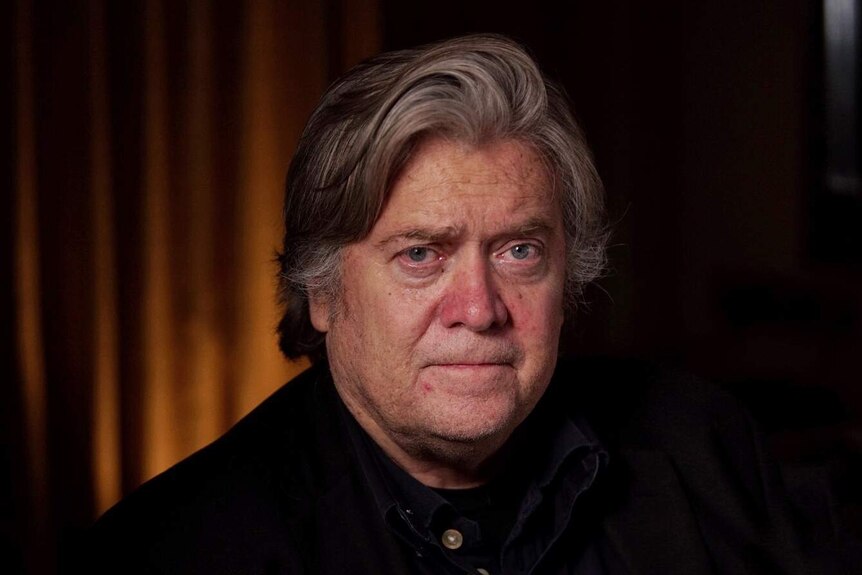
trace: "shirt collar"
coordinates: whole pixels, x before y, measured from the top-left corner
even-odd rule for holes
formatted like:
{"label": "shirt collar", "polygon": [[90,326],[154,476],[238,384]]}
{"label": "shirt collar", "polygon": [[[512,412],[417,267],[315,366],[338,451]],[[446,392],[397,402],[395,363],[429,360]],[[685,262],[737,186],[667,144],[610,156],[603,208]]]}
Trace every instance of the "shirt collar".
{"label": "shirt collar", "polygon": [[[601,468],[607,464],[607,452],[584,419],[567,417],[547,393],[534,411],[510,439],[521,444],[515,447],[519,468],[535,470],[527,480],[527,487],[510,540],[520,534],[528,517],[549,498],[556,499],[553,505],[562,505],[567,519],[578,495],[592,485]],[[442,513],[452,517],[457,515],[456,510],[440,495],[411,476],[391,460],[358,423],[343,403],[339,400],[341,417],[343,418],[362,473],[385,522],[402,537],[419,546],[433,543],[432,526]],[[469,521],[459,521],[460,526],[469,531],[478,528]],[[565,525],[550,526],[556,537]],[[522,465],[522,456],[531,459]],[[575,478],[565,482],[563,475]]]}
{"label": "shirt collar", "polygon": [[341,401],[340,413],[343,418],[362,473],[377,505],[378,510],[386,522],[391,525],[395,522],[402,522],[413,532],[411,536],[419,535],[422,540],[428,539],[432,519],[439,509],[451,506],[441,496],[415,479],[391,460],[358,423]]}

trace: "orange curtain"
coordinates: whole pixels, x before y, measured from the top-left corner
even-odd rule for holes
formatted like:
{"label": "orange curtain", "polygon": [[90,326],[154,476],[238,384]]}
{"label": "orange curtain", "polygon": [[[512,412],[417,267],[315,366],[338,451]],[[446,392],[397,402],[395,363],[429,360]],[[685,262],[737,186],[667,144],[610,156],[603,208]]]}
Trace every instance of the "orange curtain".
{"label": "orange curtain", "polygon": [[3,535],[23,572],[53,572],[73,550],[83,528],[126,492],[213,439],[305,365],[285,362],[276,349],[275,254],[279,242],[282,183],[291,154],[306,119],[327,83],[350,65],[378,50],[380,33],[377,0],[261,0],[225,3],[208,0],[89,1],[17,2],[13,13],[12,190],[7,200],[9,229],[2,264],[9,281],[4,309],[15,346],[9,360],[12,386],[3,392],[4,444],[11,493],[3,499]]}

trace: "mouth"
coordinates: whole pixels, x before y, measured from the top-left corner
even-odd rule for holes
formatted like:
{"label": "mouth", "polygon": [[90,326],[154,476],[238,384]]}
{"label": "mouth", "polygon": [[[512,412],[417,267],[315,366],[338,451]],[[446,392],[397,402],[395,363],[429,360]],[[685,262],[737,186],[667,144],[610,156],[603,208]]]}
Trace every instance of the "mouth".
{"label": "mouth", "polygon": [[513,367],[516,363],[518,355],[514,350],[508,349],[490,350],[483,353],[476,353],[479,351],[474,349],[472,353],[459,354],[455,353],[426,358],[423,367],[436,367],[458,369],[474,369],[496,367]]}
{"label": "mouth", "polygon": [[431,354],[425,358],[420,366],[422,370],[441,373],[448,373],[455,377],[459,374],[469,377],[470,375],[492,377],[501,377],[504,370],[516,370],[521,361],[521,355],[515,346],[494,346],[464,345],[459,349],[451,348],[438,350],[437,354]]}
{"label": "mouth", "polygon": [[459,375],[468,376],[478,376],[484,374],[500,374],[504,371],[514,369],[513,365],[509,362],[497,361],[448,361],[446,362],[436,362],[425,366],[423,370],[439,373],[448,373],[455,377]]}
{"label": "mouth", "polygon": [[445,362],[430,364],[429,367],[437,367],[455,369],[470,369],[493,368],[504,366],[508,366],[512,365],[508,362],[491,361],[485,362],[482,361],[478,362],[467,361],[463,362],[457,361],[459,362]]}

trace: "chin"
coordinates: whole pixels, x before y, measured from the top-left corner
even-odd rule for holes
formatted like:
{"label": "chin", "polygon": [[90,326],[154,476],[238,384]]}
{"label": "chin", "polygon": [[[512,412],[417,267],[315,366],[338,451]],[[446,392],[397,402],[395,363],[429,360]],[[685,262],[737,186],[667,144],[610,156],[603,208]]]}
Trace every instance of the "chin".
{"label": "chin", "polygon": [[510,405],[500,406],[496,409],[486,401],[478,405],[467,405],[456,413],[438,412],[433,422],[429,427],[430,434],[439,440],[455,444],[503,444],[520,422],[521,418],[517,416],[517,411]]}

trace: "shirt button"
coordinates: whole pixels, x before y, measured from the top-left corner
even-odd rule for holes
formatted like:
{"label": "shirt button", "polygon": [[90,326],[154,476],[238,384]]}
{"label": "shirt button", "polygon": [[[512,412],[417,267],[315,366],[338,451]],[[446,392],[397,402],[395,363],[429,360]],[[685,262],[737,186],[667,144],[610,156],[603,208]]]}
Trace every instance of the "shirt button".
{"label": "shirt button", "polygon": [[483,568],[477,568],[477,573],[478,571],[479,575],[490,575],[489,571]]}
{"label": "shirt button", "polygon": [[448,529],[443,532],[441,539],[443,545],[450,550],[457,550],[463,545],[463,537],[461,533],[454,529]]}

